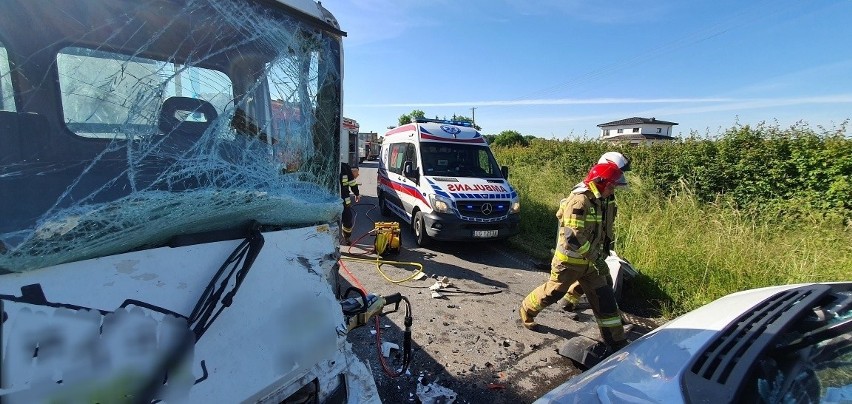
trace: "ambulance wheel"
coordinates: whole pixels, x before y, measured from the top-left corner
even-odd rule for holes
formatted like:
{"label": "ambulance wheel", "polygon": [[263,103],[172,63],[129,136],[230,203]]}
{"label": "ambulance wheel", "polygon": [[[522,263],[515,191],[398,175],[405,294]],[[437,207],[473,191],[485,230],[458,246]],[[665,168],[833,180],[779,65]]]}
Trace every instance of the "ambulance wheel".
{"label": "ambulance wheel", "polygon": [[379,202],[380,212],[383,217],[390,217],[392,213],[387,204],[386,198],[383,195],[383,193],[380,193],[378,197]]}
{"label": "ambulance wheel", "polygon": [[413,224],[413,229],[416,239],[417,244],[422,247],[430,245],[432,240],[427,233],[424,216],[423,212],[417,211],[414,217]]}

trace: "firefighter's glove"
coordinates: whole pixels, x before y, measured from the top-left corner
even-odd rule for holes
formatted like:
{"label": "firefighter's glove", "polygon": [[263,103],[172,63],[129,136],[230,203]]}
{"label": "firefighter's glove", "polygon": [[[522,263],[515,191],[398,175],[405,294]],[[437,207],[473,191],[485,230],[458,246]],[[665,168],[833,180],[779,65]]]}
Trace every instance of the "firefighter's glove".
{"label": "firefighter's glove", "polygon": [[607,256],[602,253],[598,255],[593,264],[596,270],[599,275],[609,275],[609,268],[605,260]]}

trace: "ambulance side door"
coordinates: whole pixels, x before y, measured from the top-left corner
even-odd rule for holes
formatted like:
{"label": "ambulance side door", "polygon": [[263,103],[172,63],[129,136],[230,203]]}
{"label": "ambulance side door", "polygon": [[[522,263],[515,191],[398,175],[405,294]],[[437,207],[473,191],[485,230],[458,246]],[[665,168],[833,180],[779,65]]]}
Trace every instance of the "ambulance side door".
{"label": "ambulance side door", "polygon": [[[405,143],[402,172],[400,170],[400,180],[405,186],[407,192],[401,194],[402,204],[410,220],[414,208],[420,202],[419,199],[422,195],[420,184],[421,180],[420,175],[418,154],[416,144],[412,143]],[[411,163],[410,173],[413,175],[407,177],[404,172],[405,165]],[[421,207],[422,211],[425,207]]]}
{"label": "ambulance side door", "polygon": [[407,142],[391,144],[389,152],[390,153],[387,170],[389,179],[394,185],[393,197],[386,199],[391,203],[405,211],[405,220],[410,222],[411,218],[411,213],[415,203],[415,198],[411,195],[417,195],[419,192],[416,182],[404,175],[404,171],[406,162],[412,162],[414,171],[417,167],[416,158],[416,150],[414,144]]}
{"label": "ambulance side door", "polygon": [[395,142],[387,145],[385,171],[387,175],[387,180],[384,187],[384,196],[387,203],[399,209],[403,208],[401,197],[404,193],[402,190],[402,173],[404,161],[405,150],[408,143]]}

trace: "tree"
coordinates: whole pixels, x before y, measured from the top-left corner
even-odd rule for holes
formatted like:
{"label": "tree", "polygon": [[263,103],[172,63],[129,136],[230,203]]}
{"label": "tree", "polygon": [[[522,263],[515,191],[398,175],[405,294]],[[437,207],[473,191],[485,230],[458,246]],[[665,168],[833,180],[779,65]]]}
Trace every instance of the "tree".
{"label": "tree", "polygon": [[[425,115],[424,111],[418,110],[414,110],[408,114],[404,114],[399,117],[398,124],[400,126],[413,122],[417,119],[424,119]],[[451,119],[446,118],[446,115],[444,118],[440,118],[436,115],[434,119],[443,120],[449,120],[461,122],[466,122],[471,123],[476,130],[481,131],[481,127],[473,123],[472,119],[468,117],[454,114]]]}
{"label": "tree", "polygon": [[471,124],[476,130],[481,131],[482,128],[474,123],[472,119],[468,117],[459,115],[453,115],[452,121],[466,122],[471,123]]}
{"label": "tree", "polygon": [[513,130],[506,130],[499,133],[494,139],[492,143],[493,145],[505,147],[518,146],[525,147],[529,145],[529,141],[522,135],[518,132]]}
{"label": "tree", "polygon": [[400,116],[398,122],[398,127],[415,121],[415,119],[421,118],[425,118],[425,113],[421,110],[414,110],[409,114],[404,114]]}

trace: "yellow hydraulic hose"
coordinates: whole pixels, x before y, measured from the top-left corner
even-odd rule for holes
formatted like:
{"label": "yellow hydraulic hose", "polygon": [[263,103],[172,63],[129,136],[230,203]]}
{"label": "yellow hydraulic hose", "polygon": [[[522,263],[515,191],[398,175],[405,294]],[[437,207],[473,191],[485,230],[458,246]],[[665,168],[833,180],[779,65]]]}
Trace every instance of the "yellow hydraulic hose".
{"label": "yellow hydraulic hose", "polygon": [[[378,272],[388,281],[395,284],[403,283],[415,278],[420,274],[423,273],[423,268],[422,264],[415,262],[407,262],[384,260],[380,259],[377,255],[376,259],[369,259],[341,256],[340,259],[345,261],[356,262],[374,263]],[[397,280],[390,279],[380,267],[385,264],[395,265],[399,267],[410,266],[417,268],[413,273],[413,274],[403,279]]]}

